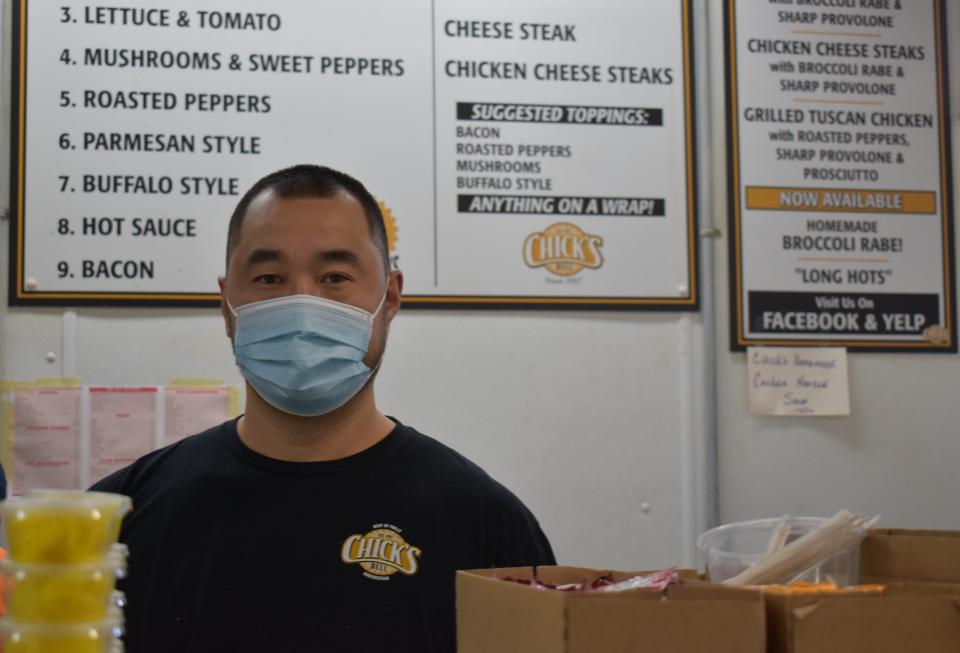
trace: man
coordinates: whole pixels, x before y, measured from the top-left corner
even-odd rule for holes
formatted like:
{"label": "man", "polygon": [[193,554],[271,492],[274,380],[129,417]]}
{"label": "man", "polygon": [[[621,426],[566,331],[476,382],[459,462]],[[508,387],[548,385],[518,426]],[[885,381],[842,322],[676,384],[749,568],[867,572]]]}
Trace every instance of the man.
{"label": "man", "polygon": [[455,649],[454,571],[458,569],[555,563],[550,546],[533,516],[515,496],[458,453],[377,411],[372,380],[382,361],[389,325],[400,307],[403,276],[389,269],[384,225],[377,203],[359,181],[328,168],[301,165],[276,172],[258,181],[239,202],[229,224],[226,275],[219,280],[226,331],[247,384],[245,415],[148,455],[95,485],[93,489],[128,494],[135,504],[120,537],[130,548],[129,577],[122,586],[128,599],[126,644],[128,653],[266,653],[395,651],[452,653]]}

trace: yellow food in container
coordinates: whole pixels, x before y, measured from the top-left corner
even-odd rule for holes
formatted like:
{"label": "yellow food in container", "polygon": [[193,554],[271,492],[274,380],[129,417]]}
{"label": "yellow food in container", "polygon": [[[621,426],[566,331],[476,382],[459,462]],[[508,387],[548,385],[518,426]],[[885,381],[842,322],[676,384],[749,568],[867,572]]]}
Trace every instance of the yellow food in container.
{"label": "yellow food in container", "polygon": [[32,492],[24,496],[10,499],[0,504],[0,516],[6,535],[9,557],[21,563],[62,564],[89,564],[105,560],[112,545],[116,543],[123,518],[133,507],[129,497],[113,494],[46,490]]}
{"label": "yellow food in container", "polygon": [[118,621],[113,618],[95,623],[63,625],[27,625],[7,620],[0,622],[0,639],[3,643],[3,653],[120,653],[124,650],[120,638],[122,630]]}
{"label": "yellow food in container", "polygon": [[7,560],[0,561],[8,617],[19,623],[42,624],[62,624],[74,622],[94,622],[101,621],[117,611],[122,594],[115,592],[115,581],[125,573],[125,560],[115,552],[107,562],[81,565],[44,565],[19,563]]}

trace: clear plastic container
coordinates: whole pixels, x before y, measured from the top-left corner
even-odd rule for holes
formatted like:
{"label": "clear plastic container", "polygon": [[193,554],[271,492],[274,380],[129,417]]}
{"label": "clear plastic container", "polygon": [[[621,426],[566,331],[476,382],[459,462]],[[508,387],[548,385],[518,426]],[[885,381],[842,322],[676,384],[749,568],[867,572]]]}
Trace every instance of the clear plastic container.
{"label": "clear plastic container", "polygon": [[46,490],[33,492],[0,503],[0,516],[5,534],[10,558],[22,563],[65,564],[84,564],[104,561],[118,537],[123,517],[133,508],[129,497],[116,494]]}
{"label": "clear plastic container", "polygon": [[[705,554],[708,577],[717,583],[733,577],[750,567],[761,559],[780,518],[772,518],[726,524],[701,534],[697,542],[699,547]],[[815,583],[831,581],[840,586],[857,585],[859,573],[859,543],[810,569],[790,581],[801,581]],[[808,517],[794,517],[787,520],[788,534],[785,546],[826,522],[826,518]]]}
{"label": "clear plastic container", "polygon": [[8,619],[0,620],[0,640],[3,644],[3,653],[123,653],[123,644],[121,638],[123,634],[120,622],[114,618],[94,623],[62,625],[46,625],[22,624]]}
{"label": "clear plastic container", "polygon": [[0,561],[0,572],[4,578],[3,587],[8,616],[19,623],[42,624],[62,624],[74,622],[97,622],[116,614],[123,603],[123,594],[116,591],[115,582],[125,574],[125,559],[115,554],[108,562],[82,565],[45,565],[18,563],[8,560]]}
{"label": "clear plastic container", "polygon": [[77,500],[85,502],[94,502],[101,511],[115,519],[116,532],[113,536],[113,542],[118,538],[123,519],[132,510],[132,500],[127,496],[114,493],[98,492],[79,490],[45,489],[33,489],[25,492],[23,496],[28,497],[36,497],[66,500]]}

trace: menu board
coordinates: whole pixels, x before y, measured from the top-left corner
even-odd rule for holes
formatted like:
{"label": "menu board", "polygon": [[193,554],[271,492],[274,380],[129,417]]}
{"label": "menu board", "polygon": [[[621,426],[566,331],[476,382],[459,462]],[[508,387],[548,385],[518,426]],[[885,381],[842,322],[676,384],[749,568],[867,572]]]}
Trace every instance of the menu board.
{"label": "menu board", "polygon": [[227,223],[240,196],[262,175],[298,163],[316,163],[345,171],[363,181],[379,201],[384,214],[392,265],[405,272],[405,305],[431,307],[558,307],[694,310],[698,307],[690,0],[507,1],[429,0],[304,0],[208,2],[95,2],[20,0],[14,3],[13,224],[10,301],[14,304],[216,305],[216,277],[223,273]]}
{"label": "menu board", "polygon": [[727,0],[727,42],[732,349],[742,349],[749,345],[842,345],[855,350],[957,352],[953,280],[954,273],[949,114],[946,86],[944,6],[940,0],[807,0],[801,1]]}

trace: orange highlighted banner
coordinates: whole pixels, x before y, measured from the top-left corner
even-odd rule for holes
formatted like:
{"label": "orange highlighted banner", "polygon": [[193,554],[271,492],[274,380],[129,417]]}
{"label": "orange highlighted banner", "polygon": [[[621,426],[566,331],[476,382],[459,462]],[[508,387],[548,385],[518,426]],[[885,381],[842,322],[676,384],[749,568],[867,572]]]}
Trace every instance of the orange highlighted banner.
{"label": "orange highlighted banner", "polygon": [[836,189],[787,188],[766,187],[746,187],[746,208],[760,210],[874,213],[935,214],[937,207],[936,192],[883,190]]}

